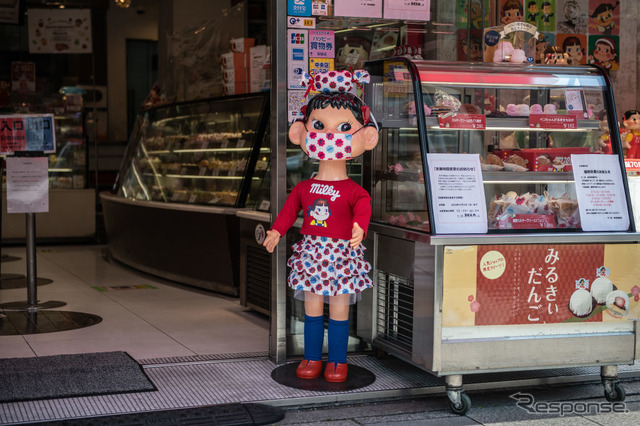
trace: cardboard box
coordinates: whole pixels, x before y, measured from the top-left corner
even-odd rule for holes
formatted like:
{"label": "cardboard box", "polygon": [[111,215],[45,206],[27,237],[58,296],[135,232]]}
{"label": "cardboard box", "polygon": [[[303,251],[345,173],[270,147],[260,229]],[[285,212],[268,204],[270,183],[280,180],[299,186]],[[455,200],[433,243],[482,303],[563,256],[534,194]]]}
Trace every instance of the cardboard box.
{"label": "cardboard box", "polygon": [[227,83],[223,84],[223,95],[227,96],[230,95],[234,95],[247,93],[247,84],[244,80],[243,82]]}
{"label": "cardboard box", "polygon": [[238,38],[230,40],[230,47],[232,52],[245,53],[249,52],[249,49],[254,46],[255,40],[254,38]]}
{"label": "cardboard box", "polygon": [[221,73],[222,71],[222,77],[223,83],[227,83],[246,82],[248,79],[248,70],[243,67],[234,67],[232,68],[222,68]]}
{"label": "cardboard box", "polygon": [[221,66],[224,68],[244,68],[246,64],[245,63],[245,53],[230,52],[226,52],[228,53],[221,54],[220,57]]}
{"label": "cardboard box", "polygon": [[[492,152],[504,161],[512,154],[517,154],[525,160],[529,171],[572,171],[571,158],[571,154],[588,154],[591,150],[587,147],[575,147],[571,148],[557,148],[535,149],[507,150],[495,150]],[[540,156],[544,156],[548,158],[552,164],[556,160],[557,165],[548,165],[540,163]]]}

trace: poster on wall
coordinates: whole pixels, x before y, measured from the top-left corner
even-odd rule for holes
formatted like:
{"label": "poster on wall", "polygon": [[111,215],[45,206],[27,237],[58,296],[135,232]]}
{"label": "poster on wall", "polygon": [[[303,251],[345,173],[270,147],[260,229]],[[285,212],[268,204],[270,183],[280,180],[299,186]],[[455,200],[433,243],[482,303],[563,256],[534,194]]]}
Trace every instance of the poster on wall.
{"label": "poster on wall", "polygon": [[11,92],[19,94],[35,93],[36,89],[36,67],[34,62],[11,62]]}
{"label": "poster on wall", "polygon": [[619,54],[619,36],[610,35],[612,36],[590,35],[588,39],[588,63],[598,65],[607,71],[615,71],[619,70],[619,65],[620,61]]}
{"label": "poster on wall", "polygon": [[347,16],[365,18],[382,18],[382,0],[334,0],[334,16]]}
{"label": "poster on wall", "polygon": [[18,24],[20,20],[19,21],[20,0],[8,0],[0,2],[0,23]]}
{"label": "poster on wall", "polygon": [[444,247],[442,326],[449,327],[538,324],[622,321],[638,319],[640,315],[640,289],[637,278],[640,273],[640,264],[636,261],[640,255],[640,244],[534,244],[530,245],[493,245]]}
{"label": "poster on wall", "polygon": [[586,34],[588,22],[588,0],[557,0],[557,14],[556,25],[558,33],[573,33]]}
{"label": "poster on wall", "polygon": [[619,34],[620,18],[620,1],[612,0],[589,0],[589,19],[588,30],[590,34],[595,34],[608,35]]}
{"label": "poster on wall", "polygon": [[28,16],[29,52],[33,54],[38,53],[92,53],[92,38],[91,11],[87,9],[28,9]]}
{"label": "poster on wall", "polygon": [[384,7],[384,19],[406,19],[428,21],[430,18],[430,0],[385,0]]}

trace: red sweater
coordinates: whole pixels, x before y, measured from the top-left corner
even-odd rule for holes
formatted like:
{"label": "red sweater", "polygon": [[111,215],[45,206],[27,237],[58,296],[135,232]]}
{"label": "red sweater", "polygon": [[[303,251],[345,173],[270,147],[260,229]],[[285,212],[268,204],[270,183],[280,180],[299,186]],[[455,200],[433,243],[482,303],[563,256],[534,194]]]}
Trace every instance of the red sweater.
{"label": "red sweater", "polygon": [[369,193],[352,180],[348,179],[338,181],[326,181],[314,179],[303,181],[296,185],[289,196],[272,227],[283,236],[296,220],[299,212],[304,209],[304,218],[301,233],[305,235],[323,236],[348,240],[352,238],[352,224],[356,221],[366,234],[371,215],[371,203]]}

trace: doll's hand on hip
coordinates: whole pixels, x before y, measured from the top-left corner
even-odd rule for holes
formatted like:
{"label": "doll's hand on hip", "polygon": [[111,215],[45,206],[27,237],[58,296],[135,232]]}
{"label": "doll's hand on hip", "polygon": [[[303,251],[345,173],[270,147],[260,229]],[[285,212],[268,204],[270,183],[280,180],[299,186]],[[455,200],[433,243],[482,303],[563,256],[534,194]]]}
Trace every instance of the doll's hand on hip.
{"label": "doll's hand on hip", "polygon": [[352,237],[350,240],[350,246],[355,249],[362,241],[364,236],[364,232],[362,228],[359,226],[357,222],[354,222],[352,230]]}
{"label": "doll's hand on hip", "polygon": [[281,236],[278,231],[274,230],[269,230],[268,232],[267,230],[267,235],[263,243],[263,245],[267,250],[271,254],[278,243],[281,237]]}

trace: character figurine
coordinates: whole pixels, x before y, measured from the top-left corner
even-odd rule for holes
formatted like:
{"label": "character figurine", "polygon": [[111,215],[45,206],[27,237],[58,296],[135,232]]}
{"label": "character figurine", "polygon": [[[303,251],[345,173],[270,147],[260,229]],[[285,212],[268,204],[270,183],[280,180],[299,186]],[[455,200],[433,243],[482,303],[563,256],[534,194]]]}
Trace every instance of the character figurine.
{"label": "character figurine", "polygon": [[567,65],[567,61],[565,55],[566,55],[560,47],[556,46],[549,46],[545,51],[545,64],[562,65]]}
{"label": "character figurine", "polygon": [[624,127],[621,131],[621,136],[624,146],[627,150],[626,158],[633,159],[640,159],[640,112],[637,110],[629,110],[624,113],[622,123]]}
{"label": "character figurine", "polygon": [[371,201],[368,192],[348,177],[346,163],[348,159],[354,158],[375,147],[378,141],[378,130],[367,106],[356,96],[348,92],[351,88],[369,80],[369,74],[363,71],[331,71],[317,74],[308,80],[309,88],[319,91],[302,109],[303,119],[293,123],[289,130],[289,140],[301,148],[312,159],[319,161],[318,174],[313,178],[301,182],[294,187],[262,245],[271,253],[297,218],[299,211],[303,210],[302,239],[293,245],[293,253],[287,263],[291,270],[287,285],[294,290],[296,298],[304,300],[305,310],[304,333],[304,356],[296,371],[296,377],[303,379],[315,379],[322,373],[322,352],[324,333],[324,302],[329,304],[328,339],[328,362],[324,371],[324,379],[329,382],[345,382],[347,375],[347,346],[349,334],[349,305],[356,302],[362,291],[374,285],[368,274],[372,266],[364,259],[364,248],[360,245],[366,234],[371,214]]}

